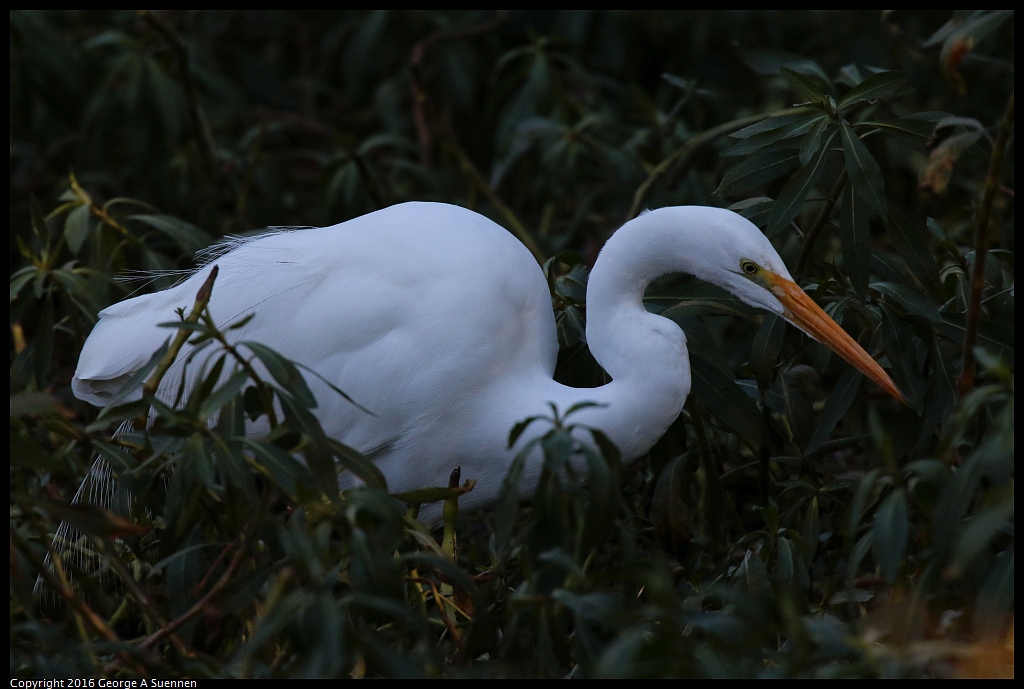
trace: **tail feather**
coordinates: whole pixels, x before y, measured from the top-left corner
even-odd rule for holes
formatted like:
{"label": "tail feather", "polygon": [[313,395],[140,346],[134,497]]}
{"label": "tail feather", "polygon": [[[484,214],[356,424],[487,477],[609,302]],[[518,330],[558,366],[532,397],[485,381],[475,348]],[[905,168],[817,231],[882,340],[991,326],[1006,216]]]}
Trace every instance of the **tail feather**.
{"label": "tail feather", "polygon": [[[68,565],[65,569],[68,577],[72,577],[75,572],[89,576],[104,576],[108,569],[104,558],[90,537],[64,520],[57,529],[51,542],[51,548],[45,558],[45,567],[53,571],[52,554],[56,553],[63,563]],[[114,497],[118,488],[117,480],[109,463],[102,456],[97,456],[71,501],[71,505],[88,505],[110,510],[114,505]],[[33,593],[38,596],[46,591],[43,576],[39,575],[36,580]],[[114,434],[114,438],[133,429],[130,421],[125,421]],[[129,494],[128,505],[133,500]]]}

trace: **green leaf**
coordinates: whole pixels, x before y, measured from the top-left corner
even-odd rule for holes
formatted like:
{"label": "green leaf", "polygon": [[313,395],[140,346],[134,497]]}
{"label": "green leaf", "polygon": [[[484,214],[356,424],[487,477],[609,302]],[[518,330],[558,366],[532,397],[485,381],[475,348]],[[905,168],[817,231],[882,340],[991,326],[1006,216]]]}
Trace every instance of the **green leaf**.
{"label": "green leaf", "polygon": [[1005,21],[1013,17],[1015,13],[1011,10],[975,10],[965,21],[959,13],[937,30],[921,46],[930,47],[943,42],[943,51],[946,52],[952,49],[951,45],[959,41],[969,41],[971,45],[993,32]]}
{"label": "green leaf", "polygon": [[858,393],[862,376],[856,369],[847,368],[840,377],[831,393],[827,399],[820,415],[818,426],[813,433],[804,454],[809,456],[822,445],[830,436],[836,426],[846,413]]}
{"label": "green leaf", "polygon": [[886,227],[889,238],[914,277],[918,278],[929,294],[936,294],[937,288],[937,268],[932,254],[927,245],[927,238],[920,228],[912,223],[899,211],[895,207],[890,207],[887,217]]}
{"label": "green leaf", "polygon": [[859,126],[865,128],[873,128],[885,130],[898,134],[925,141],[931,138],[938,122],[950,117],[948,113],[937,111],[930,111],[926,112],[920,112],[889,120],[871,120],[860,122]]}
{"label": "green leaf", "polygon": [[297,460],[289,453],[273,444],[264,442],[248,437],[242,437],[237,440],[251,453],[253,462],[264,473],[273,479],[280,488],[293,500],[298,500],[300,496],[300,488],[306,492],[316,494],[325,489],[317,485],[307,467]]}
{"label": "green leaf", "polygon": [[757,73],[766,76],[773,76],[778,74],[780,70],[784,68],[800,74],[816,78],[825,83],[829,82],[828,76],[818,63],[808,58],[777,50],[752,50],[743,52],[739,55],[743,61]]}
{"label": "green leaf", "polygon": [[882,503],[876,513],[872,531],[872,548],[883,575],[891,583],[896,583],[896,579],[902,568],[904,557],[909,540],[909,531],[910,525],[906,495],[901,488],[892,491]]}
{"label": "green leaf", "polygon": [[26,391],[10,395],[10,418],[25,416],[55,413],[59,411],[60,407],[59,401],[52,395],[41,392]]}
{"label": "green leaf", "polygon": [[64,236],[70,250],[74,255],[78,255],[82,246],[91,233],[91,210],[89,206],[83,204],[72,209],[68,214],[65,220],[64,229]]}
{"label": "green leaf", "polygon": [[69,505],[61,503],[39,501],[39,506],[69,524],[74,528],[99,538],[121,538],[131,536],[138,537],[151,531],[148,527],[134,523],[108,510],[92,505],[77,504]]}
{"label": "green leaf", "polygon": [[796,139],[807,134],[823,116],[820,112],[809,109],[794,118],[778,118],[795,120],[783,127],[775,129],[769,129],[739,141],[721,153],[725,157],[750,155],[770,146],[782,150],[796,148],[799,144]]}
{"label": "green leaf", "polygon": [[47,244],[49,240],[49,229],[46,220],[46,216],[41,205],[34,194],[30,197],[30,203],[31,225],[33,233],[38,239]]}
{"label": "green leaf", "polygon": [[813,561],[819,544],[821,527],[820,520],[820,508],[818,496],[814,496],[809,500],[804,516],[802,534],[806,547],[806,556],[809,561]]}
{"label": "green leaf", "polygon": [[662,73],[661,78],[673,85],[687,92],[693,90],[696,85],[696,79],[690,79],[688,80],[670,73]]}
{"label": "green leaf", "polygon": [[795,561],[798,557],[793,542],[786,538],[778,538],[776,559],[772,574],[773,582],[779,591],[792,592],[796,589],[794,573],[798,565]]}
{"label": "green leaf", "polygon": [[355,449],[332,438],[327,438],[328,444],[334,456],[344,468],[350,470],[364,482],[369,487],[379,489],[386,492],[388,488],[386,478],[381,470],[372,460]]}
{"label": "green leaf", "polygon": [[867,206],[861,198],[851,190],[847,190],[843,197],[840,220],[840,239],[843,255],[844,267],[849,276],[855,293],[862,303],[866,301],[870,272],[870,229]]}
{"label": "green leaf", "polygon": [[776,364],[782,348],[785,332],[785,323],[782,318],[774,314],[770,314],[764,319],[755,336],[751,349],[750,362],[756,374],[759,388],[763,390],[774,376]]}
{"label": "green leaf", "polygon": [[796,92],[799,98],[802,98],[811,103],[818,104],[825,100],[825,94],[817,84],[813,80],[801,75],[794,71],[785,67],[780,67],[780,71]]}
{"label": "green leaf", "polygon": [[242,388],[249,380],[249,376],[246,371],[240,370],[230,377],[211,394],[202,400],[197,414],[201,420],[208,420],[229,402],[239,394]]}
{"label": "green leaf", "polygon": [[882,484],[890,479],[883,477],[880,469],[870,469],[861,480],[854,495],[850,508],[846,527],[847,531],[847,537],[851,539],[857,534],[862,519],[871,503],[877,496]]}
{"label": "green leaf", "polygon": [[1004,633],[1006,622],[1015,609],[1014,591],[1015,587],[1014,569],[1015,551],[1011,548],[1000,553],[995,559],[995,563],[982,584],[977,597],[972,618],[973,630],[982,638],[995,639]]}
{"label": "green leaf", "polygon": [[746,139],[772,132],[781,132],[780,137],[794,126],[806,121],[817,117],[817,113],[809,111],[767,118],[730,134],[730,138]]}
{"label": "green leaf", "polygon": [[[653,311],[678,323],[683,319],[703,315],[727,315],[751,318],[754,314],[754,310],[723,289],[713,285],[694,281],[683,287],[660,293],[645,298],[645,303],[662,309],[652,308]],[[666,303],[671,304],[666,308],[662,305]]]}
{"label": "green leaf", "polygon": [[775,203],[769,221],[768,229],[766,233],[768,237],[773,237],[783,229],[801,212],[805,198],[813,188],[823,169],[831,141],[835,134],[833,133],[826,142],[813,164],[801,168],[790,180],[781,191]]}
{"label": "green leaf", "polygon": [[952,556],[952,563],[946,574],[952,577],[958,577],[969,571],[977,565],[979,558],[986,554],[993,539],[1000,534],[1013,532],[1014,501],[1012,495],[1004,495],[1002,499],[989,507],[978,510],[969,517],[959,534]]}
{"label": "green leaf", "polygon": [[790,148],[773,148],[745,160],[733,167],[725,174],[721,183],[715,193],[720,196],[726,196],[738,193],[756,186],[763,185],[788,173],[799,165],[799,152]]}
{"label": "green leaf", "polygon": [[580,309],[573,305],[568,305],[557,314],[556,323],[560,348],[568,347],[585,341],[586,325],[584,317]]}
{"label": "green leaf", "polygon": [[828,117],[823,115],[814,121],[801,142],[799,159],[800,165],[805,165],[809,163],[812,158],[820,149],[821,137],[831,122]]}
{"label": "green leaf", "polygon": [[931,533],[933,543],[940,554],[947,554],[956,543],[955,535],[960,533],[964,517],[968,514],[975,500],[978,487],[987,474],[989,458],[984,451],[984,446],[973,452],[943,487],[932,514]]}
{"label": "green leaf", "polygon": [[909,330],[890,309],[882,304],[881,311],[881,330],[883,337],[883,345],[890,363],[893,378],[913,409],[920,413],[924,387],[914,343],[915,339]]}
{"label": "green leaf", "polygon": [[169,215],[147,214],[130,215],[129,220],[135,220],[160,231],[170,238],[186,253],[190,255],[195,253],[209,245],[211,241],[211,237],[197,227],[178,218]]}
{"label": "green leaf", "polygon": [[768,597],[772,592],[771,581],[763,561],[757,551],[748,550],[737,572],[743,575],[747,591],[756,598]]}
{"label": "green leaf", "polygon": [[238,344],[247,348],[257,357],[284,392],[293,397],[301,404],[309,409],[316,408],[318,402],[306,383],[304,378],[293,363],[273,350],[259,343],[249,341],[245,341]]}
{"label": "green leaf", "polygon": [[729,205],[728,209],[738,213],[749,220],[754,224],[762,228],[767,225],[771,210],[774,204],[774,200],[768,197],[752,197]]}
{"label": "green leaf", "polygon": [[713,414],[727,427],[742,437],[758,445],[766,444],[767,434],[761,414],[757,405],[732,379],[702,357],[691,353],[690,358],[693,393],[697,395],[704,409]]}
{"label": "green leaf", "polygon": [[873,101],[899,94],[909,77],[900,72],[887,71],[871,75],[859,84],[848,91],[838,102],[837,106],[840,111],[852,105],[869,100]]}
{"label": "green leaf", "polygon": [[[987,348],[998,354],[1005,351],[1005,354],[1012,357],[1014,349],[1014,324],[982,318],[977,334],[978,344]],[[938,331],[951,341],[962,345],[966,332],[966,326],[963,315],[944,316],[941,322],[935,324]]]}
{"label": "green leaf", "polygon": [[38,271],[35,266],[24,266],[15,272],[10,279],[10,301],[14,301],[24,287],[36,277]]}
{"label": "green leaf", "polygon": [[420,504],[437,502],[458,497],[465,492],[459,489],[444,487],[427,487],[409,491],[391,494],[393,498],[407,503]]}
{"label": "green leaf", "polygon": [[892,299],[896,304],[910,315],[918,316],[933,324],[938,324],[942,322],[943,318],[939,311],[929,298],[910,287],[899,283],[889,282],[876,282],[871,284],[871,289]]}
{"label": "green leaf", "polygon": [[619,489],[617,478],[619,472],[614,473],[603,455],[595,451],[584,451],[587,462],[587,479],[589,498],[583,520],[580,524],[580,534],[577,549],[577,560],[582,563],[590,552],[602,542],[607,539],[613,528],[613,523],[618,512],[616,508]]}
{"label": "green leaf", "polygon": [[855,193],[865,201],[869,207],[880,215],[885,216],[887,208],[884,185],[884,179],[880,168],[865,146],[857,136],[847,121],[843,120],[840,125],[847,171]]}

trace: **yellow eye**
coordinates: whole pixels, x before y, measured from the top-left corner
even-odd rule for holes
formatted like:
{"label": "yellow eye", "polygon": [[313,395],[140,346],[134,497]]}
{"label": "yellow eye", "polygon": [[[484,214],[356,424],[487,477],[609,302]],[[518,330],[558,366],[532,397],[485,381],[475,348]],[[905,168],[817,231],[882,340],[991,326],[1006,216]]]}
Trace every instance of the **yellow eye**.
{"label": "yellow eye", "polygon": [[758,265],[752,261],[746,259],[742,259],[740,263],[741,268],[744,273],[751,275],[756,274],[760,269]]}

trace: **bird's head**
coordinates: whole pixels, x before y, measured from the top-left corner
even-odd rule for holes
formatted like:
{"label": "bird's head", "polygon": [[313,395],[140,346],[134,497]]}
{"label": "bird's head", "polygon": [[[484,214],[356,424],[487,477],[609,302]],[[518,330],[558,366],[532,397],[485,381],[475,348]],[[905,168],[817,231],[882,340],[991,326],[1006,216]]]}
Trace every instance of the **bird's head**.
{"label": "bird's head", "polygon": [[775,313],[834,351],[891,395],[903,403],[907,401],[890,377],[872,357],[809,297],[794,281],[778,253],[760,230],[752,223],[738,214],[724,209],[705,207],[680,207],[666,210],[671,214],[686,215],[685,221],[672,223],[686,228],[692,233],[686,244],[688,271],[706,281],[728,290],[749,305]]}

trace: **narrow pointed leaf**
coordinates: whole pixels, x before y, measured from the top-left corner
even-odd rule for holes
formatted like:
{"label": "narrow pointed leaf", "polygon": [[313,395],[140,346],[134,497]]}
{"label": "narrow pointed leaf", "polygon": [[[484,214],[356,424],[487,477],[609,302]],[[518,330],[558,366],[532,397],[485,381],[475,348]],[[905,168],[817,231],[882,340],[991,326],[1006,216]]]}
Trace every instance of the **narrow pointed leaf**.
{"label": "narrow pointed leaf", "polygon": [[803,167],[793,176],[780,193],[773,208],[769,221],[767,236],[772,237],[788,225],[801,211],[806,197],[813,188],[824,166],[834,133],[829,138],[813,163]]}
{"label": "narrow pointed leaf", "polygon": [[840,239],[845,270],[849,276],[855,293],[862,302],[866,301],[868,285],[870,278],[870,226],[868,220],[868,210],[864,201],[849,188],[844,194],[840,219]]}
{"label": "narrow pointed leaf", "polygon": [[778,116],[765,119],[732,133],[729,137],[739,139],[747,139],[757,135],[761,135],[772,131],[785,130],[791,126],[807,119],[808,115],[803,112],[798,113]]}
{"label": "narrow pointed leaf", "polygon": [[830,436],[836,426],[846,413],[859,391],[862,374],[853,368],[847,368],[840,377],[825,404],[820,415],[818,425],[813,433],[805,451],[805,455],[811,454],[823,444]]}
{"label": "narrow pointed leaf", "polygon": [[65,219],[64,232],[65,239],[69,248],[73,254],[78,255],[81,248],[90,233],[91,228],[91,224],[90,220],[91,216],[90,207],[84,204],[78,206],[70,211]]}
{"label": "narrow pointed leaf", "polygon": [[198,227],[173,216],[152,214],[140,214],[129,217],[163,233],[172,239],[186,253],[193,254],[210,244],[211,238]]}
{"label": "narrow pointed leaf", "polygon": [[927,238],[924,232],[894,208],[890,208],[887,217],[886,228],[890,239],[900,256],[906,264],[912,275],[918,279],[930,294],[935,294],[937,289],[937,268],[933,257],[927,245]]}
{"label": "narrow pointed leaf", "polygon": [[876,513],[872,531],[872,549],[884,576],[893,584],[901,568],[909,539],[909,520],[906,494],[901,490],[894,490],[885,499]]}
{"label": "narrow pointed leaf", "polygon": [[239,344],[245,346],[257,357],[281,388],[309,409],[317,406],[316,398],[308,387],[303,377],[294,364],[273,350],[259,343],[246,341]]}
{"label": "narrow pointed leaf", "polygon": [[727,196],[742,192],[748,189],[765,184],[782,176],[799,166],[799,151],[789,148],[773,148],[748,159],[736,165],[725,174],[716,194],[720,196]]}
{"label": "narrow pointed leaf", "polygon": [[714,414],[721,422],[739,435],[759,445],[765,444],[767,435],[759,408],[755,402],[728,376],[699,356],[691,355],[691,370],[693,390],[706,410]]}
{"label": "narrow pointed leaf", "polygon": [[902,72],[888,71],[874,74],[852,88],[838,101],[838,107],[840,111],[849,106],[868,100],[877,100],[898,94],[902,89],[908,78]]}
{"label": "narrow pointed leaf", "polygon": [[766,388],[773,376],[778,358],[781,351],[785,333],[785,323],[780,316],[772,314],[765,318],[757,332],[751,349],[750,362],[757,376],[758,386],[762,389]]}
{"label": "narrow pointed leaf", "polygon": [[824,100],[825,94],[818,85],[812,80],[792,70],[781,66],[780,71],[793,88],[800,98],[816,104]]}
{"label": "narrow pointed leaf", "polygon": [[840,126],[842,136],[846,168],[855,193],[865,201],[871,209],[880,215],[885,216],[887,207],[884,186],[884,180],[878,164],[853,130],[849,123],[844,120]]}
{"label": "narrow pointed leaf", "polygon": [[800,164],[804,165],[808,164],[816,153],[820,150],[821,138],[826,129],[830,123],[829,118],[823,115],[815,120],[808,130],[801,142],[799,160]]}
{"label": "narrow pointed leaf", "polygon": [[938,309],[928,298],[909,286],[891,282],[877,282],[871,284],[871,289],[890,298],[910,315],[917,316],[926,319],[929,323],[937,324],[942,322],[942,316]]}
{"label": "narrow pointed leaf", "polygon": [[881,309],[882,320],[881,325],[884,348],[892,366],[892,375],[897,385],[906,397],[912,408],[919,412],[921,411],[921,398],[924,387],[924,382],[921,376],[914,347],[914,339],[909,330],[884,304]]}

